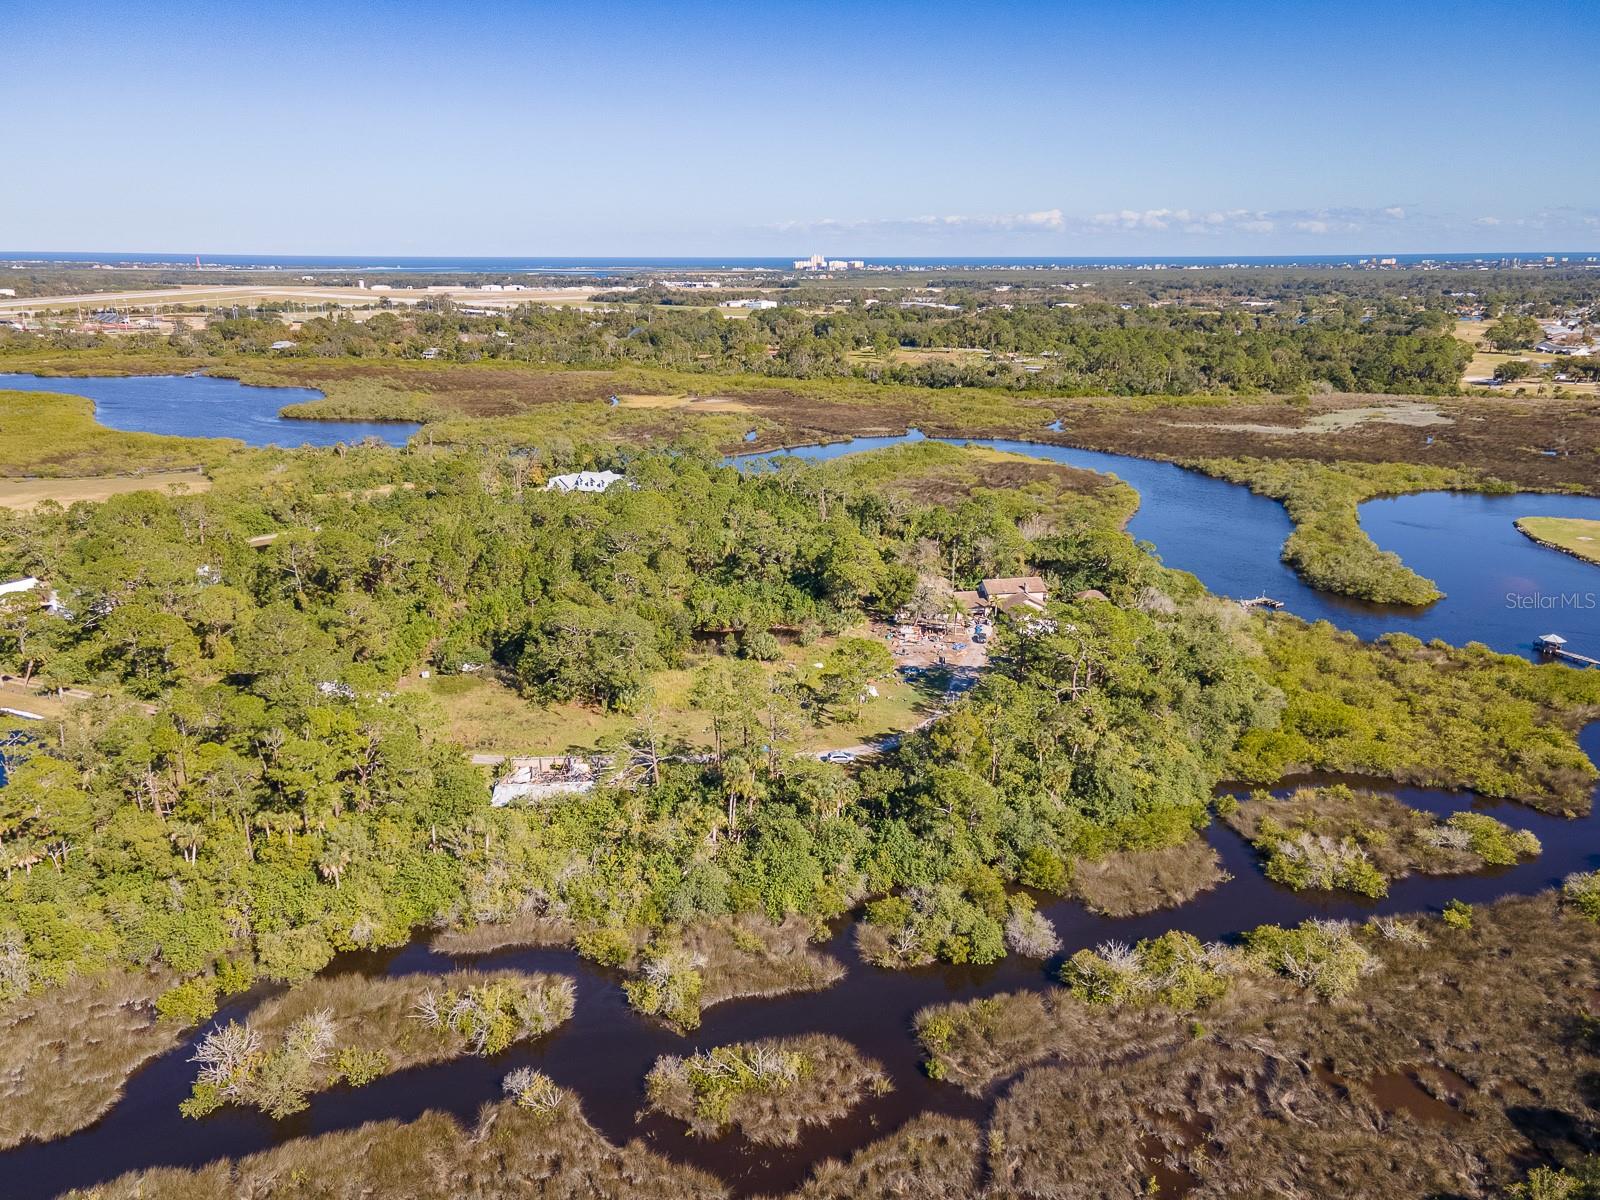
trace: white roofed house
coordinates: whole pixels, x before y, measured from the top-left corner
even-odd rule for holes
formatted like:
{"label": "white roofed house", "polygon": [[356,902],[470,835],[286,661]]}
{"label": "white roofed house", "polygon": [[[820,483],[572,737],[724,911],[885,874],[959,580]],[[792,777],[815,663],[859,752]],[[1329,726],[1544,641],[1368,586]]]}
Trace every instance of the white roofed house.
{"label": "white roofed house", "polygon": [[617,472],[608,471],[585,471],[555,476],[546,483],[544,490],[563,492],[602,493],[615,484],[624,482],[624,477]]}
{"label": "white roofed house", "polygon": [[4,602],[5,598],[11,596],[19,596],[32,592],[38,592],[40,607],[60,614],[65,611],[58,595],[53,588],[46,587],[37,577],[28,576],[8,581],[0,582],[0,602]]}

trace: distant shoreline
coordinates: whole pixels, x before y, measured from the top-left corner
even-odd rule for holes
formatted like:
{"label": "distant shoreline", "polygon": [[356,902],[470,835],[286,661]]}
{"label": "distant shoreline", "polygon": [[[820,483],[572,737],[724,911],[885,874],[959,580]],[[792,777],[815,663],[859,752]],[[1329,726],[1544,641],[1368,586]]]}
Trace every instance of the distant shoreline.
{"label": "distant shoreline", "polygon": [[[665,270],[748,270],[792,272],[796,255],[812,248],[796,246],[795,255],[627,256],[470,256],[296,255],[204,254],[169,252],[0,250],[0,262],[53,267],[92,267],[159,268],[204,271],[247,269],[276,270],[402,272],[525,273],[589,275]],[[1183,267],[1240,268],[1353,267],[1380,263],[1383,270],[1428,264],[1487,265],[1519,263],[1558,266],[1600,264],[1599,249],[1412,253],[1360,253],[1237,255],[1038,255],[1021,257],[978,255],[836,255],[865,260],[865,270],[1073,269]]]}

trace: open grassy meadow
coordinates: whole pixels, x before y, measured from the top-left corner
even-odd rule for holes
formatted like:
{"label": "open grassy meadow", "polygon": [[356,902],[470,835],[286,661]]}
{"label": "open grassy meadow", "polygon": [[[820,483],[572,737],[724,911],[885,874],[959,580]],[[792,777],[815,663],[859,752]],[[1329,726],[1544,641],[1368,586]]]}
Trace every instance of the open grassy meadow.
{"label": "open grassy meadow", "polygon": [[[472,753],[529,756],[591,751],[634,728],[636,714],[607,711],[575,703],[540,704],[517,693],[513,681],[490,672],[461,675],[406,676],[400,690],[425,695],[436,704],[442,716],[441,735]],[[875,683],[878,695],[868,697],[858,714],[844,714],[807,727],[799,738],[803,746],[820,750],[867,744],[920,724],[936,711],[944,699],[942,682],[937,675],[923,675],[912,683],[898,676]],[[712,720],[689,702],[696,669],[719,657],[711,650],[694,654],[684,667],[656,672],[650,681],[651,693],[662,734],[695,750],[708,750],[713,744]],[[780,661],[763,665],[770,674],[788,670],[797,680],[818,669],[836,638],[823,638],[809,646],[787,645]]]}
{"label": "open grassy meadow", "polygon": [[1591,562],[1600,564],[1600,521],[1577,518],[1525,517],[1516,522],[1517,528],[1532,540]]}

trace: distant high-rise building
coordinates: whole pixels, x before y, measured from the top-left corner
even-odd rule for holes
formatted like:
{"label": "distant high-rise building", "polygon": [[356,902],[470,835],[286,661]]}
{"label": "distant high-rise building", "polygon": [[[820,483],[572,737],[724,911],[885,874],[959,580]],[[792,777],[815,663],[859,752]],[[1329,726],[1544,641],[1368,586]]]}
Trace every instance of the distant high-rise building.
{"label": "distant high-rise building", "polygon": [[808,258],[793,260],[793,269],[800,271],[816,270],[841,271],[865,268],[864,260],[828,259],[820,255],[814,254]]}

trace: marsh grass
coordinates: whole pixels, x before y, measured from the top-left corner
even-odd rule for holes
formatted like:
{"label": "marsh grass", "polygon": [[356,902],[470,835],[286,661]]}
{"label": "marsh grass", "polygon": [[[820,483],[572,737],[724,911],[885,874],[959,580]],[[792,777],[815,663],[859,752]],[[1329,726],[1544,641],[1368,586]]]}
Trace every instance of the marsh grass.
{"label": "marsh grass", "polygon": [[947,1200],[979,1194],[981,1161],[980,1130],[972,1122],[939,1115],[924,1115],[908,1121],[900,1129],[858,1151],[848,1161],[828,1160],[817,1167],[811,1179],[791,1194],[792,1200],[861,1200],[880,1197],[898,1200]]}
{"label": "marsh grass", "polygon": [[158,1022],[154,1002],[169,981],[150,976],[128,973],[72,981],[0,1004],[0,1150],[29,1139],[48,1140],[88,1126],[114,1105],[126,1082],[140,1065],[176,1046],[181,1032],[176,1026]]}
{"label": "marsh grass", "polygon": [[807,1125],[827,1125],[844,1117],[865,1097],[888,1090],[890,1081],[880,1065],[840,1038],[811,1034],[721,1046],[686,1057],[668,1056],[658,1059],[647,1077],[649,1108],[686,1123],[697,1136],[714,1137],[732,1127],[758,1144],[794,1145]]}
{"label": "marsh grass", "polygon": [[1548,812],[1570,815],[1589,811],[1592,787],[1600,773],[1578,743],[1577,730],[1600,712],[1600,672],[1537,664],[1472,643],[1459,649],[1397,633],[1367,643],[1324,622],[1309,624],[1282,613],[1261,618],[1263,657],[1256,662],[1266,683],[1281,689],[1289,699],[1276,729],[1250,729],[1241,737],[1226,771],[1234,778],[1265,783],[1310,770],[1349,772],[1401,783],[1472,790],[1484,796],[1513,799]]}
{"label": "marsh grass", "polygon": [[1296,527],[1283,546],[1282,558],[1311,585],[1319,589],[1384,604],[1424,605],[1443,596],[1435,584],[1408,568],[1396,554],[1381,550],[1359,526],[1359,504],[1374,497],[1433,490],[1485,490],[1493,486],[1470,472],[1409,464],[1325,463],[1288,459],[1209,459],[1190,464],[1210,474],[1250,487],[1253,491],[1282,501]]}
{"label": "marsh grass", "polygon": [[86,398],[52,393],[6,391],[0,394],[0,476],[72,477],[118,475],[141,471],[167,471],[214,464],[243,446],[238,440],[173,437],[109,429],[95,421],[93,402]]}
{"label": "marsh grass", "polygon": [[778,924],[752,913],[705,920],[658,935],[647,947],[630,949],[618,942],[614,955],[632,976],[623,983],[631,1005],[639,1011],[658,1018],[682,1033],[697,1028],[705,1008],[733,999],[768,997],[829,987],[846,973],[842,963],[812,947],[811,940],[821,931],[815,923],[795,915]]}
{"label": "marsh grass", "polygon": [[1138,915],[1168,907],[1175,907],[1231,878],[1214,849],[1202,839],[1196,838],[1179,845],[1156,850],[1113,852],[1095,860],[1081,860],[1073,864],[1072,891],[1091,911],[1118,918]]}
{"label": "marsh grass", "polygon": [[358,975],[320,977],[264,1002],[245,1023],[229,1023],[201,1040],[193,1060],[201,1064],[192,1098],[183,1105],[187,1116],[201,1117],[225,1103],[248,1104],[280,1118],[304,1108],[307,1096],[346,1081],[357,1087],[389,1072],[471,1053],[490,1056],[516,1041],[547,1033],[572,1015],[576,990],[567,977],[511,972],[458,971],[442,976],[367,977]]}
{"label": "marsh grass", "polygon": [[564,1092],[553,1110],[537,1113],[510,1100],[484,1106],[475,1129],[465,1130],[447,1115],[430,1111],[413,1122],[380,1121],[349,1131],[297,1139],[264,1152],[235,1160],[223,1159],[196,1170],[166,1168],[128,1175],[107,1184],[66,1194],[73,1200],[368,1200],[379,1196],[415,1200],[611,1200],[724,1200],[728,1191],[718,1180],[693,1168],[676,1165],[635,1142],[620,1148],[609,1143],[584,1119],[575,1097]]}
{"label": "marsh grass", "polygon": [[815,948],[813,939],[819,931],[814,923],[796,915],[776,924],[757,915],[741,915],[696,924],[685,929],[684,942],[704,964],[701,968],[704,984],[701,997],[703,1008],[734,999],[778,996],[792,992],[819,990],[837,982],[846,973],[842,963]]}
{"label": "marsh grass", "polygon": [[574,936],[573,926],[566,919],[540,914],[526,913],[502,922],[485,922],[467,927],[448,929],[435,934],[431,941],[431,948],[437,952],[454,956],[467,956],[485,954],[509,947],[555,947],[570,945]]}
{"label": "marsh grass", "polygon": [[[1592,1074],[1599,1062],[1585,1022],[1600,961],[1600,928],[1551,893],[1478,907],[1471,929],[1451,929],[1436,920],[1390,922],[1416,934],[1378,939],[1384,966],[1330,1004],[1278,977],[1242,976],[1202,1014],[1203,1029],[1175,1011],[1084,1006],[1055,993],[1019,993],[924,1010],[916,1020],[933,1071],[973,1092],[1001,1088],[988,1138],[991,1196],[1137,1196],[1150,1170],[1148,1137],[1208,1195],[1369,1195],[1373,1179],[1403,1195],[1489,1196],[1533,1161],[1572,1156],[1590,1145]],[[1430,1081],[1429,1094],[1449,1093],[1450,1114],[1411,1102],[1384,1084],[1397,1070]]]}
{"label": "marsh grass", "polygon": [[1342,888],[1373,896],[1385,895],[1388,882],[1415,872],[1432,875],[1462,874],[1492,865],[1508,865],[1540,853],[1539,841],[1530,833],[1511,829],[1483,813],[1462,812],[1444,820],[1406,805],[1392,796],[1338,785],[1330,788],[1300,788],[1281,800],[1261,792],[1240,804],[1223,819],[1265,855],[1267,876],[1292,887]]}
{"label": "marsh grass", "polygon": [[445,416],[447,412],[423,391],[396,389],[376,380],[364,379],[338,379],[330,382],[324,389],[325,395],[317,400],[286,405],[279,410],[279,416],[289,419],[312,419],[346,421],[425,423]]}
{"label": "marsh grass", "polygon": [[988,1132],[990,1186],[985,1194],[993,1200],[1045,1196],[1085,1200],[1148,1195],[1151,1176],[1203,1187],[1202,1194],[1298,1197],[1366,1196],[1375,1177],[1396,1195],[1465,1195],[1481,1176],[1481,1161],[1458,1127],[1425,1124],[1381,1111],[1364,1090],[1343,1087],[1312,1065],[1234,1044],[1188,1045],[1164,1059],[1145,1059],[1111,1072],[1079,1066],[1051,1067],[1026,1071],[996,1104]]}
{"label": "marsh grass", "polygon": [[[1156,1006],[1115,1008],[1077,1003],[1062,990],[1019,993],[926,1010],[917,1021],[926,1045],[934,1016],[946,1021],[935,1056],[950,1080],[994,1102],[983,1126],[943,1116],[921,1115],[845,1160],[821,1162],[793,1200],[874,1198],[1028,1200],[1148,1196],[1153,1177],[1166,1195],[1319,1197],[1444,1195],[1489,1200],[1538,1162],[1573,1161],[1590,1147],[1592,1077],[1600,1062],[1587,1016],[1600,963],[1600,927],[1552,893],[1481,906],[1470,930],[1452,929],[1431,918],[1387,922],[1427,936],[1361,934],[1381,946],[1386,965],[1343,999],[1326,1005],[1276,976],[1242,975],[1203,1012],[1203,1030],[1189,1015]],[[696,1170],[674,1165],[635,1143],[617,1149],[585,1122],[573,1096],[535,1080],[530,1072],[517,1083],[535,1103],[511,1099],[487,1106],[471,1132],[439,1114],[289,1142],[262,1154],[194,1170],[155,1170],[76,1194],[76,1200],[365,1200],[369,1197],[655,1200],[726,1197],[728,1188]],[[1397,1071],[1418,1086],[1392,1087]],[[1448,1102],[1424,1102],[1417,1089]]]}

